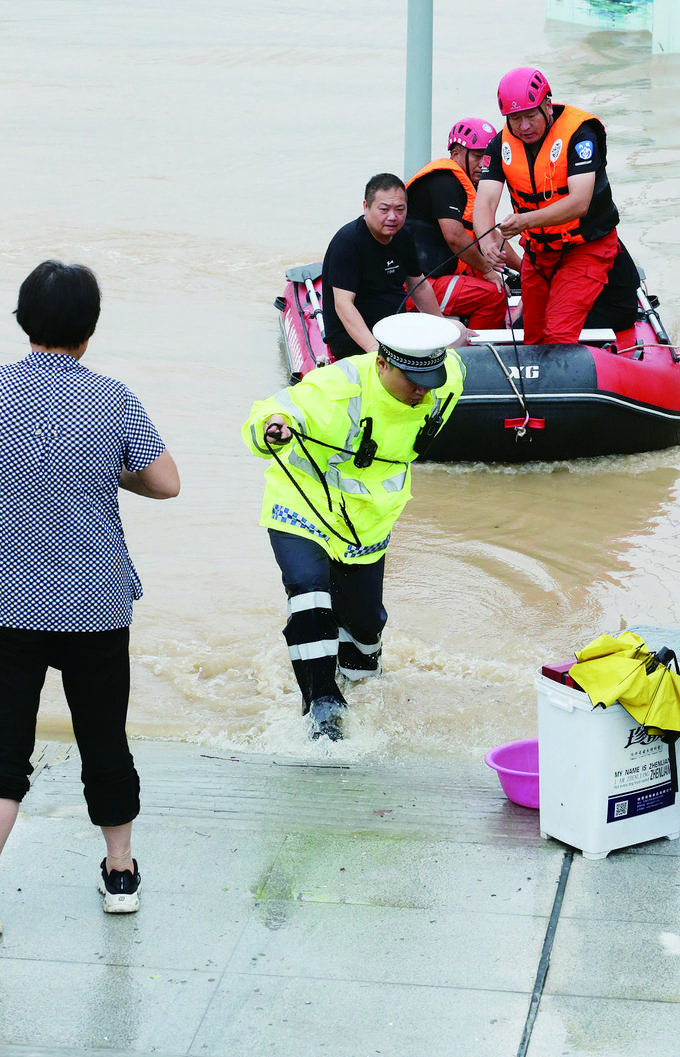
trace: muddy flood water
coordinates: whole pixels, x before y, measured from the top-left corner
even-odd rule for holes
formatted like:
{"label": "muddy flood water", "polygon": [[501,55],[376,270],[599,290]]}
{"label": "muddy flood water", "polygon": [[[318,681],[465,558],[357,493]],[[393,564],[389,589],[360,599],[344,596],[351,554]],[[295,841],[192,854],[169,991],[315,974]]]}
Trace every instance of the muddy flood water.
{"label": "muddy flood water", "polygon": [[[350,738],[339,747],[307,742],[284,643],[285,599],[259,516],[263,465],[243,448],[239,431],[253,400],[278,390],[288,379],[272,300],[282,292],[286,267],[320,259],[333,232],[360,212],[364,183],[375,171],[403,171],[406,5],[350,1],[338,6],[256,0],[249,5],[173,0],[27,0],[0,19],[4,146],[0,182],[4,213],[0,243],[0,358],[10,361],[23,355],[25,342],[11,315],[21,279],[46,256],[87,263],[98,272],[104,295],[102,319],[84,361],[92,368],[121,378],[142,398],[181,468],[183,492],[175,502],[152,503],[126,493],[120,498],[131,552],[145,587],[132,630],[133,682],[131,733],[200,741],[224,752],[475,757],[504,740],[536,733],[535,673],[542,663],[563,659],[601,632],[636,624],[680,625],[680,450],[549,465],[417,465],[413,501],[395,530],[387,564],[383,679],[351,691]],[[435,3],[433,156],[444,152],[449,127],[460,117],[476,114],[497,123],[496,84],[510,66],[535,63],[548,75],[555,97],[600,115],[609,133],[609,176],[622,218],[620,232],[662,301],[662,319],[674,340],[679,336],[680,130],[675,114],[680,64],[675,56],[652,57],[649,32],[572,26],[547,19],[543,0],[524,0],[521,20],[500,0],[481,0],[481,6]],[[69,728],[58,677],[49,676],[39,730],[60,736]]]}

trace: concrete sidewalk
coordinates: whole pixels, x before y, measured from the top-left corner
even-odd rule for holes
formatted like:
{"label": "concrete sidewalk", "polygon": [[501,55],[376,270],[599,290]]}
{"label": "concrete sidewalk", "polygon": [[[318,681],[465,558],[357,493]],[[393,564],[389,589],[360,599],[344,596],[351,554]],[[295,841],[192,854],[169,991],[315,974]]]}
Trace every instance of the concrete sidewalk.
{"label": "concrete sidewalk", "polygon": [[82,799],[77,753],[68,744],[44,743],[37,775],[0,868],[0,1054],[4,1057],[88,1057],[101,1053],[252,1057],[489,1057],[591,1055],[599,1057],[675,1057],[680,984],[680,881],[677,842],[660,840],[592,862],[539,834],[538,813],[506,801],[495,774],[480,764],[403,763],[321,764],[243,755],[227,758],[210,749],[175,743],[135,742],[134,751],[143,786],[143,811],[135,829],[135,850],[143,877],[142,908],[136,916],[103,915],[96,884],[103,851],[100,833],[89,824]]}

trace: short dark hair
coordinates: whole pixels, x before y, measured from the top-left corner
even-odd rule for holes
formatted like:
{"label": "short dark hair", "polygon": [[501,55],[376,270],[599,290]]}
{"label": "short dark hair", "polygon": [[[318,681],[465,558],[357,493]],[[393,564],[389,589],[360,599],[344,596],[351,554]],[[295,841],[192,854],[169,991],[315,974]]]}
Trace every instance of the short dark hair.
{"label": "short dark hair", "polygon": [[14,313],[19,324],[34,344],[50,348],[76,349],[93,335],[99,317],[101,304],[101,293],[95,274],[84,265],[66,265],[58,261],[48,260],[37,266],[23,282],[20,287],[17,306]]}
{"label": "short dark hair", "polygon": [[372,177],[368,182],[365,188],[364,197],[367,206],[370,207],[378,192],[390,190],[398,188],[406,192],[406,188],[404,183],[397,175],[390,173],[381,173]]}

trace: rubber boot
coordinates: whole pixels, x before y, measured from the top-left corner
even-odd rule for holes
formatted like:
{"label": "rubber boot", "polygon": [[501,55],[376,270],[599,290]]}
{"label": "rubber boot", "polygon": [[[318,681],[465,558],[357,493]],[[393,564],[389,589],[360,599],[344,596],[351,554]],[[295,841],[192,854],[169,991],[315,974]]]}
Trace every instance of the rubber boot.
{"label": "rubber boot", "polygon": [[347,707],[344,702],[333,697],[319,697],[312,701],[309,710],[313,726],[311,736],[312,740],[316,740],[323,736],[327,736],[332,741],[342,740],[343,736],[341,726],[342,715]]}
{"label": "rubber boot", "polygon": [[[373,676],[380,676],[382,672],[381,665],[381,654],[382,650],[380,640],[372,647],[372,652],[366,652],[358,647],[356,643],[343,638],[341,632],[338,654],[338,670],[341,675],[353,682]],[[371,650],[371,647],[365,647],[366,650]]]}

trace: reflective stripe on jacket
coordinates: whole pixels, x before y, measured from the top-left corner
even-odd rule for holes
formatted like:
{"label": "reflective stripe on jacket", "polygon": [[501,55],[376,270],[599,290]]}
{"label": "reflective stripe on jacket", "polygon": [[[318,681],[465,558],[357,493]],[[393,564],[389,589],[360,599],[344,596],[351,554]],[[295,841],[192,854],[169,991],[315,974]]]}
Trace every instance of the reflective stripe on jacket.
{"label": "reflective stripe on jacket", "polygon": [[[457,353],[451,351],[447,359],[447,380],[444,386],[425,395],[423,402],[415,407],[400,402],[385,389],[379,377],[375,353],[352,356],[310,372],[299,383],[266,400],[256,402],[243,429],[244,442],[254,454],[273,459],[265,474],[265,491],[260,524],[317,540],[334,560],[371,563],[381,557],[387,547],[393,526],[411,496],[411,463],[416,457],[413,443],[427,416],[438,411],[449,394],[453,395],[444,415],[447,419],[463,389],[464,366]],[[287,423],[308,438],[273,447],[292,479],[272,456],[262,436],[265,422],[274,414],[282,415]],[[358,468],[353,458],[361,443],[367,417],[372,420],[372,439],[377,442],[377,456],[368,467]],[[342,512],[343,503],[358,538],[358,544]],[[330,511],[326,490],[318,476],[322,474],[330,495]],[[324,525],[319,513],[333,530]]]}
{"label": "reflective stripe on jacket", "polygon": [[571,245],[592,241],[609,233],[618,223],[618,213],[613,203],[605,169],[606,159],[606,134],[603,124],[591,114],[570,106],[564,106],[554,119],[532,164],[529,153],[520,139],[511,134],[506,123],[502,131],[501,160],[514,211],[520,213],[543,208],[568,194],[568,177],[567,173],[568,151],[570,140],[583,122],[591,121],[595,128],[603,166],[596,176],[596,182],[592,200],[585,216],[555,226],[530,228],[522,233],[522,244],[530,251],[560,250]]}

